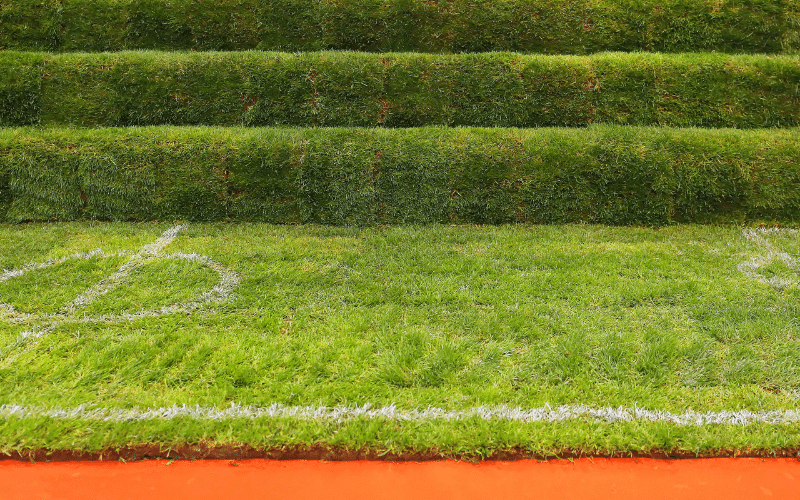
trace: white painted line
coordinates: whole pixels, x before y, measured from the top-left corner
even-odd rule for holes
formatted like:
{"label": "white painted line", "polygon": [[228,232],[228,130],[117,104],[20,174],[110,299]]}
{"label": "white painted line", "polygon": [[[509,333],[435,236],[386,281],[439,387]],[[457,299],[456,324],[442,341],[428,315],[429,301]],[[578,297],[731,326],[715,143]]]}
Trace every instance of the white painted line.
{"label": "white painted line", "polygon": [[777,425],[800,424],[800,410],[779,410],[752,412],[747,410],[672,413],[664,410],[649,410],[636,407],[603,407],[595,408],[583,405],[544,406],[539,408],[525,409],[502,406],[496,407],[476,407],[463,410],[449,410],[432,407],[424,409],[400,410],[393,405],[375,408],[368,404],[361,406],[287,406],[278,404],[262,407],[232,404],[228,407],[221,408],[202,406],[177,406],[143,409],[92,408],[81,406],[70,408],[45,409],[18,405],[0,405],[0,418],[32,419],[45,418],[61,420],[100,421],[113,422],[167,420],[182,418],[217,421],[242,419],[277,418],[311,421],[377,420],[401,421],[460,421],[474,419],[489,421],[550,422],[590,419],[608,422],[659,422],[683,426],[726,425],[751,425],[756,424]]}
{"label": "white painted line", "polygon": [[768,241],[767,236],[771,234],[782,234],[797,235],[797,230],[781,228],[757,228],[743,230],[743,237],[762,247],[763,252],[755,256],[749,261],[740,263],[737,267],[745,276],[776,288],[781,289],[800,286],[799,280],[776,276],[769,278],[758,272],[759,269],[775,261],[783,262],[787,267],[798,270],[800,266],[795,258],[784,252],[779,251]]}
{"label": "white painted line", "polygon": [[[6,350],[15,348],[29,340],[38,339],[50,333],[58,327],[67,324],[94,323],[110,323],[156,317],[165,315],[192,312],[204,306],[220,303],[229,298],[239,283],[238,274],[207,256],[192,254],[176,253],[165,255],[161,253],[188,225],[176,225],[167,230],[154,242],[144,246],[136,252],[121,252],[109,254],[99,249],[89,252],[79,253],[38,263],[34,262],[17,269],[3,271],[0,275],[0,283],[16,278],[30,272],[61,264],[73,259],[84,259],[118,257],[129,257],[128,261],[113,274],[92,286],[56,313],[52,314],[28,314],[18,311],[11,305],[0,302],[0,320],[15,323],[33,322],[37,324],[32,328],[21,333],[19,338],[4,348]],[[132,313],[104,314],[89,316],[79,314],[79,310],[89,305],[103,295],[124,283],[132,271],[155,259],[182,260],[199,263],[215,271],[219,277],[218,283],[212,288],[201,293],[194,299],[189,302],[162,307],[158,309],[145,309]]]}
{"label": "white painted line", "polygon": [[115,288],[125,281],[133,270],[143,265],[157,257],[160,251],[173,241],[179,232],[186,229],[188,225],[177,225],[167,230],[153,243],[143,246],[139,251],[132,255],[130,259],[114,273],[91,287],[62,309],[61,314],[70,315],[77,309],[85,307]]}

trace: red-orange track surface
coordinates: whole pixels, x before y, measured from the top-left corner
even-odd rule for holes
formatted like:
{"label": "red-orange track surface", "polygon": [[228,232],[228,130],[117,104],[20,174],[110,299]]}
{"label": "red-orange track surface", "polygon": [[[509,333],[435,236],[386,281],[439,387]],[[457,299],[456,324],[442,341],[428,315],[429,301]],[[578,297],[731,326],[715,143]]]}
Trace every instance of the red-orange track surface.
{"label": "red-orange track surface", "polygon": [[669,460],[650,459],[586,459],[539,462],[531,460],[474,464],[453,461],[389,463],[246,460],[239,462],[220,460],[199,461],[83,462],[28,463],[0,460],[0,499],[93,499],[114,500],[160,498],[172,500],[191,499],[348,499],[482,499],[546,498],[551,499],[710,499],[767,498],[800,499],[800,462],[795,459],[723,459]]}

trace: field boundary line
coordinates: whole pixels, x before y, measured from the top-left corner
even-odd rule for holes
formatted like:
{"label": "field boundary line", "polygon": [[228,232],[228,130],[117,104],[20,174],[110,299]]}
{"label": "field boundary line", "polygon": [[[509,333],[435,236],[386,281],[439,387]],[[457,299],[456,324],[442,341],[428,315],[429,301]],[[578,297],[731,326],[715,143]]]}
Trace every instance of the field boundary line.
{"label": "field boundary line", "polygon": [[246,406],[233,403],[228,407],[196,406],[184,405],[143,409],[95,408],[81,405],[73,408],[59,408],[45,409],[40,407],[8,404],[0,406],[0,419],[45,419],[113,422],[171,420],[182,418],[219,421],[226,420],[269,418],[281,418],[310,421],[382,420],[419,422],[424,421],[459,421],[475,419],[487,421],[556,422],[584,419],[590,419],[608,422],[644,422],[667,423],[682,426],[699,426],[715,424],[744,426],[756,424],[783,425],[800,423],[800,410],[785,409],[781,410],[751,411],[743,409],[701,412],[690,410],[681,413],[622,406],[593,407],[585,405],[548,405],[527,409],[504,406],[482,406],[459,410],[451,410],[434,407],[406,410],[399,409],[394,405],[375,407],[369,404],[358,406],[289,406],[276,403],[266,406]]}

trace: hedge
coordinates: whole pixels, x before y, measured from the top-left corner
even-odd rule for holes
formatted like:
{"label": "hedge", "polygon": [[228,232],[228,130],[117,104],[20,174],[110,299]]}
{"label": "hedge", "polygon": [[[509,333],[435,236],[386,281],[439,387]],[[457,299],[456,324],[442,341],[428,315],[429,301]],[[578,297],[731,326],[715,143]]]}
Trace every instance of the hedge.
{"label": "hedge", "polygon": [[573,222],[656,225],[684,222],[800,221],[800,129],[757,131],[592,126],[586,129],[505,129],[433,128],[403,129],[179,128],[165,127],[110,129],[0,129],[0,220],[15,222],[54,220],[227,220],[354,225],[409,223],[556,223]]}
{"label": "hedge", "polygon": [[319,50],[408,51],[442,53],[489,51],[510,51],[561,54],[584,54],[602,51],[641,51],[680,52],[695,51],[791,53],[800,48],[799,0],[525,0],[109,0],[0,0],[0,49],[80,51],[111,51],[127,49],[262,50]]}
{"label": "hedge", "polygon": [[42,83],[42,68],[43,58],[40,54],[24,53],[0,52],[0,126],[7,125],[31,125],[40,122]]}
{"label": "hedge", "polygon": [[0,0],[0,50],[9,49],[34,50],[54,50],[61,47],[61,32],[63,27],[62,6],[62,0]]}
{"label": "hedge", "polygon": [[411,127],[433,125],[526,127],[549,126],[583,126],[594,123],[747,128],[800,126],[800,59],[796,56],[737,56],[714,54],[689,54],[607,53],[590,56],[553,56],[501,53],[450,55],[325,52],[289,54],[252,51],[237,53],[198,53],[134,52],[83,54],[0,53],[0,126],[40,125],[113,126],[146,125],[194,125]]}

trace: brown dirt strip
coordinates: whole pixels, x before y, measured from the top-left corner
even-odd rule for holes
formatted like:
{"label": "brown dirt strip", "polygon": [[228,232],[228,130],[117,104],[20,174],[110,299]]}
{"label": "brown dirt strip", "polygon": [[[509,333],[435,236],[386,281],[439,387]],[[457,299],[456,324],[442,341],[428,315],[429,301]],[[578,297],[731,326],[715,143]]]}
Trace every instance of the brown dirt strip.
{"label": "brown dirt strip", "polygon": [[667,451],[655,450],[648,452],[604,452],[573,450],[565,450],[556,453],[542,454],[519,448],[513,448],[494,452],[487,456],[472,454],[445,453],[434,450],[420,451],[388,452],[371,449],[351,450],[320,445],[262,449],[239,445],[215,445],[203,444],[166,447],[154,443],[133,446],[90,451],[82,450],[59,450],[37,449],[0,452],[0,461],[56,462],[75,461],[134,461],[158,459],[173,460],[244,460],[248,459],[293,460],[415,462],[450,460],[475,462],[488,461],[505,461],[592,458],[639,458],[662,459],[735,458],[796,458],[800,461],[800,448],[771,450],[763,449],[744,450],[724,449],[698,453],[682,450]]}

